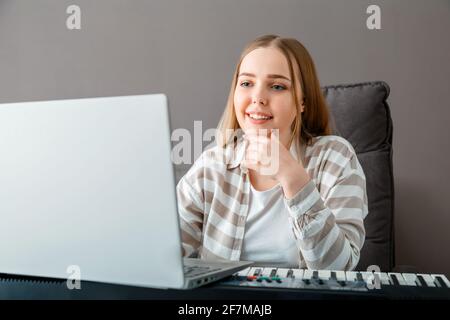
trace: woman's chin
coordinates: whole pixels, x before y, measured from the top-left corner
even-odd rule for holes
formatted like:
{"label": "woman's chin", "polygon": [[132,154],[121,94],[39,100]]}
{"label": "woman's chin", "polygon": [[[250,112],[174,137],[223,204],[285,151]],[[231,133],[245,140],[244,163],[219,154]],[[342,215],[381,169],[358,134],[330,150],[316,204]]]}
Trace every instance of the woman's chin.
{"label": "woman's chin", "polygon": [[244,131],[248,130],[252,130],[263,129],[270,130],[274,128],[273,124],[272,124],[267,121],[264,123],[253,123],[247,122],[245,127]]}
{"label": "woman's chin", "polygon": [[254,125],[250,126],[247,126],[244,130],[244,132],[250,131],[254,131],[263,130],[269,131],[274,128],[271,128],[273,127],[258,125]]}

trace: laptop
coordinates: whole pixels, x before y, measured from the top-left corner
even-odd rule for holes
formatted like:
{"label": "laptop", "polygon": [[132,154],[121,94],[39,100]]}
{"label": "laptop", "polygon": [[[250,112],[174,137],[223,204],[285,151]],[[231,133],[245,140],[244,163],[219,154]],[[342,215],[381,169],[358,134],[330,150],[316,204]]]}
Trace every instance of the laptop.
{"label": "laptop", "polygon": [[171,159],[171,136],[167,96],[163,94],[142,95],[0,104],[0,273],[66,279],[73,279],[154,288],[192,288],[218,280],[250,266],[252,262],[240,261],[204,261],[197,259],[182,259],[182,254],[174,169]]}

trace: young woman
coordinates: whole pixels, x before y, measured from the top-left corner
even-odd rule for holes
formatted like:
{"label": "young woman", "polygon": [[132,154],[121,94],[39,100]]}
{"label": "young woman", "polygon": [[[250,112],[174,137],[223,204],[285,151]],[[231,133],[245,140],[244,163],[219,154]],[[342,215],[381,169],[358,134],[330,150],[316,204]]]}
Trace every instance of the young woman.
{"label": "young woman", "polygon": [[[363,221],[368,212],[365,176],[352,146],[342,137],[331,135],[328,110],[322,94],[312,58],[302,44],[296,40],[267,34],[252,41],[244,50],[236,67],[227,104],[218,128],[221,134],[216,146],[204,152],[177,185],[183,247],[183,255],[205,259],[249,260],[261,265],[296,268],[351,270],[357,265],[365,237]],[[227,140],[227,130],[243,131]]]}

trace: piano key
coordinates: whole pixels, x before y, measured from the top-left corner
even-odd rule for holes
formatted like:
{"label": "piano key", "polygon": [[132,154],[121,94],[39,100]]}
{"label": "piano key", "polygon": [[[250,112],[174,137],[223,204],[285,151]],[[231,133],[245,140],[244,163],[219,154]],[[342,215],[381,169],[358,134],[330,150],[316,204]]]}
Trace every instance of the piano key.
{"label": "piano key", "polygon": [[386,285],[390,284],[388,275],[385,272],[383,276],[381,272],[372,272],[364,271],[366,272],[361,272],[362,278],[363,276],[363,280],[367,285],[369,282],[375,285],[375,277],[378,276],[379,281],[380,279],[380,284],[382,284]]}
{"label": "piano key", "polygon": [[293,269],[289,269],[287,273],[287,277],[290,278],[294,278],[295,277],[294,274],[294,270]]}
{"label": "piano key", "polygon": [[244,277],[248,275],[251,269],[250,267],[242,270],[241,270],[234,275],[238,276],[244,276]]}
{"label": "piano key", "polygon": [[307,280],[311,280],[312,279],[314,270],[306,269],[305,268],[303,275],[303,279]]}
{"label": "piano key", "polygon": [[446,288],[450,288],[450,282],[445,275],[441,274],[433,274],[430,276],[434,279],[434,283],[438,285],[440,287]]}
{"label": "piano key", "polygon": [[338,270],[334,270],[335,274],[336,272],[336,277],[338,281],[346,281],[346,275],[345,271]]}
{"label": "piano key", "polygon": [[335,271],[331,271],[330,273],[330,277],[329,279],[333,281],[337,281],[337,276]]}
{"label": "piano key", "polygon": [[436,287],[436,283],[435,285],[434,280],[431,276],[432,275],[426,274],[418,274],[418,276],[420,275],[426,283],[428,287]]}
{"label": "piano key", "polygon": [[312,274],[312,280],[316,281],[317,283],[321,285],[325,283],[324,282],[319,276],[319,272],[318,270],[314,270]]}
{"label": "piano key", "polygon": [[406,282],[401,274],[402,273],[388,273],[388,274],[391,279],[393,284],[395,285],[399,285],[403,286],[407,285]]}
{"label": "piano key", "polygon": [[393,285],[396,286],[398,286],[400,284],[396,276],[394,275],[389,274],[389,276]]}
{"label": "piano key", "polygon": [[358,273],[362,274],[361,275],[364,282],[367,282],[367,279],[371,276],[373,276],[373,273],[371,272],[366,271],[362,271]]}
{"label": "piano key", "polygon": [[317,270],[313,270],[312,275],[312,279],[317,280],[319,279],[319,272]]}
{"label": "piano key", "polygon": [[258,267],[252,267],[249,272],[248,275],[251,276],[259,276],[262,268]]}
{"label": "piano key", "polygon": [[276,273],[276,268],[270,267],[265,267],[264,269],[263,267],[262,273],[259,275],[266,277],[270,277],[271,274],[274,269]]}
{"label": "piano key", "polygon": [[426,282],[422,276],[421,275],[417,275],[418,285],[424,287],[428,287],[427,283]]}
{"label": "piano key", "polygon": [[357,272],[356,275],[356,281],[363,282],[364,282],[364,279],[361,273],[362,272]]}
{"label": "piano key", "polygon": [[447,288],[447,287],[446,283],[441,279],[443,278],[438,277],[434,277],[435,282],[437,286],[443,288]]}
{"label": "piano key", "polygon": [[277,272],[279,277],[282,278],[286,278],[288,277],[287,274],[290,269],[284,268],[278,268]]}
{"label": "piano key", "polygon": [[417,286],[418,284],[418,282],[417,275],[412,273],[402,273],[403,278],[405,279],[406,285],[411,286]]}
{"label": "piano key", "polygon": [[[320,279],[325,280],[330,280],[331,278],[331,271],[329,270],[319,270],[318,275]],[[333,274],[336,275],[336,273]]]}
{"label": "piano key", "polygon": [[375,272],[375,274],[379,276],[380,281],[382,285],[389,285],[391,284],[390,279],[387,273],[383,272]]}
{"label": "piano key", "polygon": [[272,270],[270,274],[270,277],[276,277],[277,275],[277,269],[275,268],[273,269]]}
{"label": "piano key", "polygon": [[346,280],[352,282],[352,281],[356,281],[357,273],[358,272],[352,271],[346,271]]}
{"label": "piano key", "polygon": [[303,279],[304,273],[305,270],[303,269],[293,269],[293,274],[294,278],[299,279]]}

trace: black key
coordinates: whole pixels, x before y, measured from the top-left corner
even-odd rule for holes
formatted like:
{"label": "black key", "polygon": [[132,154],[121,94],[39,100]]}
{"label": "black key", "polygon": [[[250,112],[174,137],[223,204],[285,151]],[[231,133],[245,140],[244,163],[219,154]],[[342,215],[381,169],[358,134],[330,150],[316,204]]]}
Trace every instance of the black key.
{"label": "black key", "polygon": [[315,280],[319,280],[319,275],[318,271],[313,271],[312,279]]}
{"label": "black key", "polygon": [[319,278],[319,272],[317,271],[313,271],[312,280],[313,280],[320,285],[322,285],[324,283],[322,279]]}
{"label": "black key", "polygon": [[287,273],[287,276],[285,277],[290,278],[294,278],[293,274],[293,270],[291,269],[289,269]]}
{"label": "black key", "polygon": [[346,282],[341,280],[342,281],[338,281],[338,285],[339,284],[343,287],[347,286],[346,285]]}
{"label": "black key", "polygon": [[435,283],[437,282],[438,285],[443,288],[447,288],[448,287],[444,281],[440,276],[435,276]]}
{"label": "black key", "polygon": [[364,282],[364,280],[362,274],[358,272],[356,275],[356,281],[360,282]]}
{"label": "black key", "polygon": [[258,268],[256,270],[255,268],[254,276],[259,276],[262,270],[263,269]]}
{"label": "black key", "polygon": [[420,286],[427,287],[428,287],[427,283],[426,282],[422,276],[421,275],[417,275],[417,278],[419,281]]}
{"label": "black key", "polygon": [[336,272],[332,271],[330,276],[330,280],[338,281],[337,280]]}
{"label": "black key", "polygon": [[394,285],[399,286],[400,284],[398,280],[396,275],[392,274],[390,276],[392,280],[393,284]]}
{"label": "black key", "polygon": [[275,277],[277,273],[277,269],[272,269],[270,275],[270,277]]}

